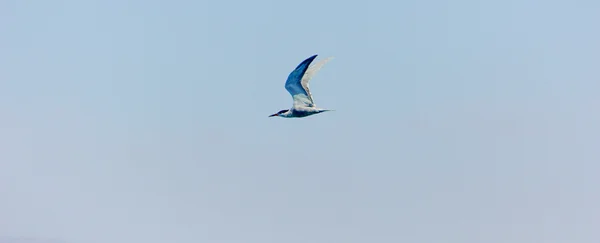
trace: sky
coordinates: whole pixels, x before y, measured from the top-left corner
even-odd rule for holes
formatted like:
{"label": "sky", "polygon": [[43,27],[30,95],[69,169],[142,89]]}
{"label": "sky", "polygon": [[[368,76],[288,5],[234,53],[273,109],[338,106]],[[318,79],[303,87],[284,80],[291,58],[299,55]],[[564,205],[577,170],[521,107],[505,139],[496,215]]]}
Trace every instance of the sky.
{"label": "sky", "polygon": [[[5,0],[0,2],[0,243],[163,243],[238,243],[414,242],[425,243],[597,243],[600,238],[600,153],[597,149],[600,142],[600,59],[600,1],[515,0],[497,1],[454,0],[356,1],[307,1],[77,0]],[[292,107],[292,99],[283,87],[286,77],[301,61],[314,54],[333,58],[310,82],[316,106],[337,110],[300,119],[268,118],[270,114]]]}

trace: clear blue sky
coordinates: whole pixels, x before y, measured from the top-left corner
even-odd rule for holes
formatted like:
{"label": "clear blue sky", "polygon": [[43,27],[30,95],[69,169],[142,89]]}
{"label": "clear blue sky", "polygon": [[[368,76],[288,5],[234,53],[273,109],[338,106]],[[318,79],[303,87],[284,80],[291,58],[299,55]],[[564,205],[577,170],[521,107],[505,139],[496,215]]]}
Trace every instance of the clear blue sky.
{"label": "clear blue sky", "polygon": [[[0,239],[38,238],[41,242],[82,243],[238,243],[418,242],[423,243],[597,243],[600,238],[600,151],[600,31],[600,2],[595,0],[419,1],[249,1],[65,0],[49,1],[3,0],[0,9]],[[290,107],[293,101],[284,88],[285,78],[296,65],[313,54],[336,57],[313,78],[311,87],[318,106],[337,110],[303,119],[267,118],[270,114]]]}

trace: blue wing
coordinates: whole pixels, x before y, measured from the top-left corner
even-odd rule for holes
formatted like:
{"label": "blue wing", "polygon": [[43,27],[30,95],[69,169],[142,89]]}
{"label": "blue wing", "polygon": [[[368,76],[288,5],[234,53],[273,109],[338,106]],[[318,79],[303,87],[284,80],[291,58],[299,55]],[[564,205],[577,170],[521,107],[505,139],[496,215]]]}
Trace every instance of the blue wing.
{"label": "blue wing", "polygon": [[313,106],[313,103],[307,90],[306,91],[301,82],[304,75],[312,61],[318,56],[314,55],[301,62],[295,69],[295,70],[290,73],[285,84],[286,90],[290,93],[294,100],[294,106],[300,105],[307,106]]}

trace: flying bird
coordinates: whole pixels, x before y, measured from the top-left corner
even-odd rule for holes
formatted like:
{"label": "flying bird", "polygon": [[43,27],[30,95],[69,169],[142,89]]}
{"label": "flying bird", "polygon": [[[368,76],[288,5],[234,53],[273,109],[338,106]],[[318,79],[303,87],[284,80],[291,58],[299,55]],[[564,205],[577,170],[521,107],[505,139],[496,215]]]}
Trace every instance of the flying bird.
{"label": "flying bird", "polygon": [[320,69],[323,65],[332,59],[332,57],[327,58],[311,64],[318,55],[314,55],[301,62],[289,75],[285,84],[285,88],[291,95],[293,99],[293,104],[292,108],[283,110],[269,116],[269,117],[298,118],[304,117],[328,111],[327,109],[317,108],[315,104],[311,93],[309,89],[309,81]]}

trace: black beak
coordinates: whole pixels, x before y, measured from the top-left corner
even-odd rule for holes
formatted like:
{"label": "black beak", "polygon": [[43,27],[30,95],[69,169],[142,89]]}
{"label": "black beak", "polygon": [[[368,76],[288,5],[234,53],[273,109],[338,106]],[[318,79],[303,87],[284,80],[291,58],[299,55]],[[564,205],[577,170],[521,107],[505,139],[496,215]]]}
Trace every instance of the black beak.
{"label": "black beak", "polygon": [[268,117],[271,117],[278,116],[277,112],[276,114],[273,114]]}

